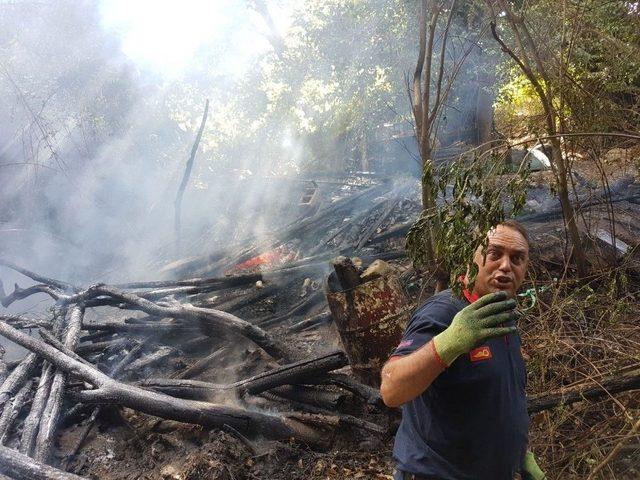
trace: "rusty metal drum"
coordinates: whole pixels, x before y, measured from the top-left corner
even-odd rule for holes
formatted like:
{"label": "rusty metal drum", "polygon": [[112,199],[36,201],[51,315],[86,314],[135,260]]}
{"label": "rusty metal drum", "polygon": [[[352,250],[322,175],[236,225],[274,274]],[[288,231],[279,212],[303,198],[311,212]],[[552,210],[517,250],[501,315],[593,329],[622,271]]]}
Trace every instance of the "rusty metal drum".
{"label": "rusty metal drum", "polygon": [[354,288],[343,291],[332,291],[331,281],[325,281],[325,290],[330,310],[353,371],[358,378],[367,384],[378,387],[381,368],[400,341],[410,315],[412,307],[398,277],[393,274],[373,279]]}

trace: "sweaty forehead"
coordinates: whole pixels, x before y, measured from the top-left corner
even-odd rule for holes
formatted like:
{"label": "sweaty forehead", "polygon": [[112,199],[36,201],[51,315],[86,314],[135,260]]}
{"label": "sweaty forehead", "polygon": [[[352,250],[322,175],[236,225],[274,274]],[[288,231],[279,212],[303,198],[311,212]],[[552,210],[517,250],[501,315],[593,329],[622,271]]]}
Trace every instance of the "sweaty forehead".
{"label": "sweaty forehead", "polygon": [[528,244],[525,238],[517,231],[513,229],[500,225],[489,232],[488,235],[489,245],[501,247],[506,249],[528,253]]}

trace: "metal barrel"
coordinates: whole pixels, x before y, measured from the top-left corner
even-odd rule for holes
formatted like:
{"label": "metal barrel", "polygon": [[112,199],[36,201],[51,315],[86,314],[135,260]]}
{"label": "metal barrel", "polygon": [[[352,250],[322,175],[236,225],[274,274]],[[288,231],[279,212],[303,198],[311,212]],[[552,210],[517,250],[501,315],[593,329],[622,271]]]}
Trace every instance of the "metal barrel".
{"label": "metal barrel", "polygon": [[354,374],[362,381],[370,385],[378,387],[380,382],[380,372],[383,365],[398,344],[401,338],[411,313],[411,305],[398,277],[393,274],[376,278],[345,291],[332,291],[331,285],[335,284],[329,277],[325,282],[325,291],[330,310]]}

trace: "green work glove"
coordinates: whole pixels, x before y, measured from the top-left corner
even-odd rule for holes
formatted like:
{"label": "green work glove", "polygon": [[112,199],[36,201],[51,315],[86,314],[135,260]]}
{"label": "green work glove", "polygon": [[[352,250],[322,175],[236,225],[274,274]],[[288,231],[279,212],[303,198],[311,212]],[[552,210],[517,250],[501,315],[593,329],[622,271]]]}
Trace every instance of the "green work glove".
{"label": "green work glove", "polygon": [[500,292],[489,294],[482,297],[456,314],[448,328],[433,338],[435,350],[443,362],[449,367],[458,356],[469,352],[478,345],[491,338],[507,335],[516,331],[516,327],[503,327],[495,328],[500,324],[518,318],[513,310],[516,305],[515,299],[507,299],[507,292]]}
{"label": "green work glove", "polygon": [[527,451],[525,456],[521,473],[523,480],[546,480],[546,475],[540,468],[537,463],[533,454],[531,451]]}

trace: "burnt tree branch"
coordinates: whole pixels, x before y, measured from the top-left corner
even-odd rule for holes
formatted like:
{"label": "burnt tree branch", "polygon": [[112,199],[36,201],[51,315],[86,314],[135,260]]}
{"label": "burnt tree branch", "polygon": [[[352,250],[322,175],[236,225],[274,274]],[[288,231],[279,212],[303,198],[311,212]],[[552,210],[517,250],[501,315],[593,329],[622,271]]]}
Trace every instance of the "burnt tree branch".
{"label": "burnt tree branch", "polygon": [[96,390],[84,390],[74,395],[77,400],[87,403],[106,404],[116,404],[162,418],[200,425],[209,428],[221,428],[226,424],[246,434],[263,435],[269,438],[288,439],[292,437],[309,444],[326,444],[327,440],[326,434],[316,431],[291,416],[276,416],[254,411],[204,402],[180,399],[119,382],[101,372],[65,355],[60,351],[41,341],[23,333],[7,324],[0,315],[0,335],[36,353],[69,375],[75,376],[93,385]]}
{"label": "burnt tree branch", "polygon": [[0,445],[0,473],[10,476],[17,479],[44,480],[85,480],[84,478],[70,473],[65,472],[41,463],[37,462],[25,455]]}
{"label": "burnt tree branch", "polygon": [[207,99],[205,103],[205,107],[200,126],[195,140],[191,150],[190,156],[185,167],[185,170],[179,187],[176,196],[174,204],[175,210],[175,214],[174,225],[177,245],[180,246],[181,232],[181,208],[183,196],[190,177],[191,172],[204,129],[206,123],[209,106],[209,100]]}
{"label": "burnt tree branch", "polygon": [[161,317],[170,317],[193,321],[199,321],[202,326],[231,332],[247,337],[275,358],[280,359],[286,359],[288,354],[284,346],[261,328],[229,313],[218,310],[198,307],[188,304],[173,303],[169,305],[160,305],[133,294],[124,292],[111,286],[103,285],[95,285],[80,293],[66,299],[65,303],[83,302],[89,299],[99,296],[108,296],[124,303],[134,305],[142,311],[150,315]]}
{"label": "burnt tree branch", "polygon": [[190,398],[209,398],[217,393],[228,391],[235,391],[240,395],[247,393],[255,395],[278,386],[292,384],[303,383],[319,377],[330,371],[343,367],[348,363],[346,356],[343,352],[339,351],[297,362],[274,369],[231,384],[216,384],[194,380],[178,379],[150,379],[142,381],[138,385],[167,393],[180,397],[184,396]]}
{"label": "burnt tree branch", "polygon": [[[66,381],[66,376],[65,371],[58,369],[54,374],[50,389],[48,400],[39,423],[39,428],[34,449],[34,458],[38,461],[48,463],[54,446],[55,436],[61,411]],[[77,345],[82,325],[84,314],[84,306],[81,304],[71,307],[68,317],[69,319],[64,334],[63,346],[73,351]],[[78,360],[72,359],[74,361],[78,362]],[[82,365],[88,368],[87,365]]]}

